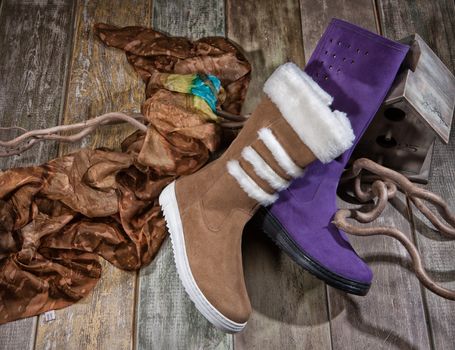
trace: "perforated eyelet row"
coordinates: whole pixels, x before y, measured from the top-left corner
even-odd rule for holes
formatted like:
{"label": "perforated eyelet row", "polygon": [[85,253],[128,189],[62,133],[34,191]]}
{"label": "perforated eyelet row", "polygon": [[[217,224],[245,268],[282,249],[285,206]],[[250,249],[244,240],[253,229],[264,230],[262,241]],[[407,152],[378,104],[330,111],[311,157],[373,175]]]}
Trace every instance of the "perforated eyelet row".
{"label": "perforated eyelet row", "polygon": [[[323,52],[328,58],[328,70],[333,71],[336,69],[336,73],[338,74],[342,72],[341,66],[337,67],[336,62],[337,56],[341,52],[330,52],[330,48],[328,48]],[[321,74],[321,72],[316,72],[313,76],[313,78],[321,78],[328,81],[329,78],[328,74]],[[353,46],[338,39],[335,44],[339,46],[344,46],[344,48],[349,49]],[[355,59],[345,57],[341,57],[342,62],[349,63],[351,65],[355,63]],[[362,52],[361,48],[355,47],[354,49],[356,54],[361,55],[362,53],[366,56],[370,53],[367,51]],[[333,38],[329,38],[329,43],[335,43]],[[322,67],[321,68],[325,66],[325,61],[321,60]]]}
{"label": "perforated eyelet row", "polygon": [[[356,52],[360,54],[361,53],[361,49],[358,47],[355,48]],[[341,41],[337,41],[337,45],[340,46],[342,46],[343,42]],[[352,45],[347,43],[346,46],[349,50],[352,46]],[[370,52],[366,51],[365,50],[364,55],[368,55],[369,53]],[[329,39],[330,43],[333,43],[333,38],[331,38]],[[327,55],[327,50],[326,53]]]}

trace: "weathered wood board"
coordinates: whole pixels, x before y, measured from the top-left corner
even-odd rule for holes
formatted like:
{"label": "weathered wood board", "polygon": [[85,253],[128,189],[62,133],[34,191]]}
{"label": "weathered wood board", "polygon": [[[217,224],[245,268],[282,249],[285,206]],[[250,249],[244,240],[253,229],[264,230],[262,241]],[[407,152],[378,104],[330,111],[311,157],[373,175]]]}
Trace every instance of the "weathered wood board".
{"label": "weathered wood board", "polygon": [[[0,25],[1,30],[0,43],[2,48],[0,58],[0,122],[2,126],[18,126],[28,129],[33,129],[53,126],[59,123],[65,90],[65,77],[70,48],[73,6],[63,1],[58,1],[51,4],[41,1],[5,1],[1,4]],[[40,144],[18,156],[0,159],[0,169],[5,169],[14,166],[23,166],[40,163],[56,156],[56,143],[47,142]],[[8,135],[0,130],[0,135],[3,139],[17,135],[12,133]]]}
{"label": "weathered wood board", "polygon": [[196,39],[206,36],[225,36],[225,5],[223,0],[210,0],[206,1],[196,0],[175,0],[171,1],[163,0],[153,0],[152,15],[152,24],[154,28],[172,36],[183,36]]}
{"label": "weathered wood board", "polygon": [[377,26],[375,20],[374,6],[373,2],[362,0],[326,0],[322,1],[316,0],[300,0],[300,7],[304,50],[306,59],[309,59],[315,48],[319,39],[332,18],[337,18],[345,20],[377,33]]}
{"label": "weathered wood board", "polygon": [[[333,349],[367,349],[371,348],[404,349],[429,349],[430,345],[427,332],[426,319],[418,281],[412,273],[410,269],[411,264],[406,251],[399,243],[391,238],[379,237],[356,237],[351,240],[352,244],[373,270],[374,278],[372,286],[369,292],[365,297],[351,296],[329,287],[329,296]],[[396,209],[404,210],[403,200],[395,202],[395,207],[390,205],[373,224],[395,227],[404,232],[411,234],[407,220]]]}
{"label": "weathered wood board", "polygon": [[[137,24],[149,25],[150,11],[150,4],[148,0],[112,0],[103,1],[79,1],[75,13],[75,21],[73,51],[64,115],[64,124],[77,122],[110,111],[138,111],[144,99],[144,85],[128,63],[123,52],[112,48],[107,48],[94,37],[93,24],[102,21],[121,26]],[[83,347],[89,349],[128,349],[133,347],[134,310],[136,273],[122,271],[101,259],[103,267],[102,277],[91,295],[77,304],[56,312],[56,320],[48,323],[40,317],[37,334],[36,349],[79,349]],[[58,151],[61,155],[81,147],[118,147],[119,142],[132,130],[124,127],[106,127],[98,131],[78,144],[62,145]]]}
{"label": "weathered wood board", "polygon": [[36,329],[38,317],[37,316],[19,320],[9,323],[0,326],[0,349],[3,350],[19,349],[30,350],[34,349],[35,337],[36,333]]}
{"label": "weathered wood board", "polygon": [[168,238],[163,244],[158,254],[150,265],[141,270],[138,285],[138,294],[136,320],[136,349],[232,349],[232,336],[223,333],[211,325],[199,312],[186,294],[179,278],[175,265],[170,239]]}
{"label": "weathered wood board", "polygon": [[[314,348],[330,348],[330,332],[326,299],[325,285],[298,267],[268,239],[259,232],[246,232],[244,236],[243,247],[245,276],[248,290],[254,311],[252,317],[243,332],[235,336],[235,348],[240,349]],[[248,93],[244,112],[248,113],[252,111],[263,96],[262,87],[268,76],[281,64],[291,60],[300,66],[304,66],[304,54],[298,1],[271,1],[253,2],[231,0],[227,1],[227,36],[243,48],[253,67],[252,80]]]}
{"label": "weathered wood board", "polygon": [[227,0],[226,5],[227,36],[232,40],[240,45],[252,65],[252,79],[248,91],[244,108],[245,113],[250,113],[262,98],[262,86],[269,75],[281,64],[290,60],[303,67],[304,63],[304,53],[302,45],[302,34],[300,22],[299,5],[297,0],[274,1],[270,0],[256,1]]}
{"label": "weathered wood board", "polygon": [[[455,69],[455,50],[453,46],[455,41],[455,5],[453,1],[440,0],[436,1],[408,1],[380,0],[378,4],[380,23],[385,36],[397,39],[416,32],[422,37],[431,48],[453,73]],[[416,220],[416,237],[420,252],[422,253],[427,271],[446,287],[455,289],[455,261],[454,257],[455,243],[444,239],[441,235],[434,230],[429,222],[418,215],[420,220]],[[441,298],[426,290],[423,291],[431,342],[434,349],[455,349],[455,303]],[[434,148],[432,168],[427,189],[441,195],[448,203],[451,209],[455,211],[455,128],[452,128],[449,145],[445,145],[437,141]]]}
{"label": "weathered wood board", "polygon": [[[119,26],[136,25],[150,25],[150,0],[117,0],[113,1],[103,0],[96,1],[80,0],[76,9],[76,18],[72,59],[69,83],[64,114],[64,124],[80,122],[108,112],[118,111],[127,112],[139,112],[141,104],[145,99],[145,88],[143,82],[128,62],[123,51],[113,48],[106,47],[97,39],[92,26],[99,21]],[[59,149],[59,154],[65,154],[83,147],[104,147],[118,149],[122,140],[134,130],[128,124],[98,128],[95,132],[78,142],[71,144],[62,144]]]}
{"label": "weathered wood board", "polygon": [[[65,90],[65,75],[70,54],[70,48],[73,6],[68,2],[59,1],[52,3],[40,1],[26,1],[2,0],[0,6],[0,47],[2,48],[0,56],[0,127],[19,126],[30,129],[54,126],[60,122]],[[0,326],[0,349],[33,349],[37,322],[37,317],[32,317]],[[44,143],[18,156],[0,159],[0,169],[7,169],[14,166],[25,166],[42,163],[56,156],[57,152],[57,145],[52,143]],[[4,139],[17,135],[13,133],[0,133],[0,137]]]}
{"label": "weathered wood board", "polygon": [[[214,328],[199,312],[186,294],[177,274],[170,242],[168,238],[161,248],[157,256],[151,264],[141,270],[138,285],[138,296],[136,318],[136,349],[232,349],[232,336],[223,333]],[[187,36],[193,38],[199,38],[205,36],[224,35],[224,3],[220,1],[192,1],[154,1],[152,24],[154,28],[174,36]]]}

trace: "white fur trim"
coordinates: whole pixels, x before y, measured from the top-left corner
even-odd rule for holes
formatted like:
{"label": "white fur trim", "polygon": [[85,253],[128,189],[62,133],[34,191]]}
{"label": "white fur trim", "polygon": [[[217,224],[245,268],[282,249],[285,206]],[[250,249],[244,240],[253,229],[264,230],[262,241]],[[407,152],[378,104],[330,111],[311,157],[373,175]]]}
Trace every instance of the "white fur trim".
{"label": "white fur trim", "polygon": [[283,169],[286,173],[294,178],[300,177],[303,173],[303,169],[298,166],[292,159],[269,128],[263,128],[258,131],[259,138],[271,152],[275,159],[278,163]]}
{"label": "white fur trim", "polygon": [[302,78],[302,70],[292,63],[286,63],[275,70],[275,72],[269,77],[264,86],[264,91],[278,108],[283,116],[289,124],[320,161],[324,163],[328,163],[351,147],[355,138],[350,122],[344,113],[337,111],[333,112],[315,91],[305,78]]}
{"label": "white fur trim", "polygon": [[242,153],[241,153],[244,159],[248,161],[253,167],[257,175],[269,183],[271,187],[278,191],[283,190],[289,186],[289,182],[284,179],[276,173],[256,151],[250,146],[243,148]]}
{"label": "white fur trim", "polygon": [[302,70],[298,68],[298,72],[301,77],[307,82],[316,94],[321,101],[323,103],[329,106],[333,103],[333,97],[324,90],[306,73]]}
{"label": "white fur trim", "polygon": [[243,170],[238,161],[234,160],[227,161],[227,167],[228,171],[237,181],[242,189],[246,192],[248,196],[260,203],[261,205],[266,206],[272,204],[278,198],[278,194],[270,194],[266,192]]}

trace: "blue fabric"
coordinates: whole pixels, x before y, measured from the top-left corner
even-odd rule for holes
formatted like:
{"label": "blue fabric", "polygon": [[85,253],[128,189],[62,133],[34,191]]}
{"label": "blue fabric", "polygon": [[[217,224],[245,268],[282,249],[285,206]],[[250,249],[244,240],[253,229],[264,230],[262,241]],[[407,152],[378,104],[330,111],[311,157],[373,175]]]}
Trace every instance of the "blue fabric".
{"label": "blue fabric", "polygon": [[[216,76],[212,75],[207,75],[204,81],[199,74],[198,74],[194,80],[191,88],[190,93],[201,98],[205,100],[212,110],[212,111],[216,112],[217,95],[221,87],[221,82]],[[209,80],[209,82],[205,81]]]}

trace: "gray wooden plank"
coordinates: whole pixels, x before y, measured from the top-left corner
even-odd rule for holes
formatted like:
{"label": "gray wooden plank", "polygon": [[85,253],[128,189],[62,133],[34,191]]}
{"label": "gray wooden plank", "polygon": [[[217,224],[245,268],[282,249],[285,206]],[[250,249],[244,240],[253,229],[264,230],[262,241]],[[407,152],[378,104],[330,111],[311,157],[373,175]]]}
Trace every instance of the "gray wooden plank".
{"label": "gray wooden plank", "polygon": [[384,36],[396,39],[399,39],[414,32],[418,33],[434,51],[447,67],[453,71],[455,67],[455,51],[452,44],[455,40],[454,2],[450,0],[424,1],[423,0],[377,0],[377,5],[381,28]]}
{"label": "gray wooden plank", "polygon": [[37,317],[31,317],[19,320],[0,326],[0,350],[13,350],[17,349],[26,350],[32,350],[34,347],[35,338],[37,322]]}
{"label": "gray wooden plank", "polygon": [[227,36],[241,46],[252,65],[252,78],[244,106],[244,113],[250,113],[262,98],[262,86],[269,75],[281,64],[291,59],[300,66],[304,66],[304,53],[302,45],[302,36],[298,0],[290,0],[280,1],[264,0],[260,2],[235,0],[228,0],[226,4],[227,16]]}
{"label": "gray wooden plank", "polygon": [[[2,51],[0,58],[0,126],[19,126],[30,129],[53,126],[59,123],[65,88],[65,75],[70,54],[70,50],[73,6],[70,2],[58,1],[51,3],[40,1],[12,1],[3,0],[0,4],[0,44]],[[32,349],[34,346],[37,317],[32,317],[0,326],[0,349]],[[56,144],[48,143],[39,146],[19,156],[0,160],[0,169],[43,163],[57,155]],[[2,133],[2,138],[10,137],[15,134]]]}
{"label": "gray wooden plank", "polygon": [[[331,324],[332,349],[399,348],[405,349],[415,347],[426,349],[429,345],[425,322],[425,316],[418,282],[407,268],[406,252],[401,246],[390,239],[382,237],[352,237],[351,242],[358,252],[371,266],[375,276],[371,290],[366,297],[349,296],[328,286],[328,294]],[[377,27],[373,2],[361,0],[347,1],[331,1],[301,0],[302,21],[305,52],[309,54],[314,48],[318,40],[332,17],[341,18],[375,32]],[[396,226],[409,231],[406,221],[395,209],[389,208],[378,223]],[[340,199],[339,206],[347,206]]]}
{"label": "gray wooden plank", "polygon": [[[264,236],[259,232],[246,232],[243,243],[244,268],[246,281],[253,308],[253,314],[244,331],[235,336],[235,349],[284,349],[304,348],[325,349],[330,347],[330,332],[325,287],[323,283],[301,269]],[[239,44],[252,64],[252,80],[247,97],[244,113],[251,112],[263,96],[262,87],[267,78],[277,66],[290,60],[301,66],[304,66],[304,54],[298,1],[265,1],[257,2],[231,0],[227,1],[227,25],[228,37]]]}
{"label": "gray wooden plank", "polygon": [[[57,1],[49,4],[45,1],[5,1],[2,5],[2,13],[0,19],[0,26],[1,30],[0,43],[2,50],[0,57],[0,113],[2,126],[18,126],[28,129],[34,129],[52,126],[57,124],[60,118],[65,85],[65,74],[71,38],[71,19],[72,5],[66,1]],[[53,142],[42,143],[30,150],[18,156],[0,159],[0,169],[40,163],[56,156],[56,146]],[[6,135],[3,131],[2,139],[14,134]]]}
{"label": "gray wooden plank", "polygon": [[69,350],[89,349],[112,350],[133,349],[133,319],[136,273],[123,271],[102,260],[102,276],[89,296],[66,308],[55,311],[56,319],[47,323],[41,315],[39,318],[34,349],[58,350],[62,349]]}
{"label": "gray wooden plank", "polygon": [[[440,0],[436,1],[405,1],[379,0],[378,5],[381,27],[386,36],[397,39],[416,32],[423,38],[453,73],[455,69],[455,50],[453,46],[455,39],[455,6],[453,1]],[[417,220],[416,231],[417,242],[424,259],[424,263],[433,276],[445,286],[449,288],[455,289],[455,261],[453,253],[455,249],[455,242],[445,240],[431,228],[431,224],[426,220]],[[438,141],[434,148],[432,169],[429,182],[426,188],[439,194],[446,200],[451,208],[455,211],[455,136],[455,128],[452,128],[449,145],[445,145]],[[435,349],[454,349],[455,328],[455,303],[441,298],[424,289],[424,297],[426,304],[432,344]]]}
{"label": "gray wooden plank", "polygon": [[[430,349],[430,344],[428,336],[424,306],[421,296],[419,283],[411,271],[409,258],[405,249],[396,241],[391,238],[381,237],[354,237],[350,240],[358,253],[372,268],[374,275],[373,283],[368,294],[363,297],[348,295],[329,287],[329,298],[333,349]],[[382,215],[374,222],[374,226],[379,225],[395,227],[404,232],[411,234],[407,219],[400,214],[394,206],[389,205]],[[404,199],[394,201],[397,208],[404,210]],[[346,207],[345,203],[340,203],[340,207]]]}
{"label": "gray wooden plank", "polygon": [[141,270],[139,279],[137,307],[136,338],[136,349],[232,349],[232,336],[223,333],[214,327],[200,314],[186,294],[177,273],[170,240],[168,238],[163,244],[159,252],[151,264]]}
{"label": "gray wooden plank", "polygon": [[175,0],[171,1],[163,0],[153,0],[152,21],[153,27],[158,30],[173,36],[183,36],[196,39],[206,36],[225,36],[225,21],[224,0],[211,0],[207,1],[199,0]]}
{"label": "gray wooden plank", "polygon": [[[75,17],[75,30],[70,73],[64,113],[64,124],[79,122],[106,112],[139,110],[141,103],[145,100],[144,85],[127,61],[124,53],[117,49],[105,47],[94,35],[93,26],[96,22],[105,22],[120,26],[135,25],[150,25],[150,0],[100,0],[96,1],[82,0],[77,2]],[[120,270],[101,258],[103,271],[101,278],[90,295],[72,306],[56,311],[56,320],[48,323],[40,316],[37,332],[35,349],[129,349],[133,347],[136,273]],[[119,147],[119,144],[131,130],[126,126],[101,128],[81,142],[74,144],[60,144],[59,154],[64,154],[82,147]]]}
{"label": "gray wooden plank", "polygon": [[[455,246],[455,242],[442,239],[440,234],[435,232],[431,225],[427,220],[423,220],[423,223],[418,222],[416,229],[417,233],[417,241],[419,249],[423,256],[424,265],[430,273],[433,276],[447,288],[455,289],[455,260],[454,256]],[[455,130],[452,130],[450,138],[450,144],[447,146],[439,142],[435,145],[431,175],[427,189],[436,193],[443,197],[449,205],[453,212],[455,209]],[[430,329],[430,333],[435,349],[454,349],[455,326],[455,302],[446,300],[424,289],[424,295],[426,302]]]}
{"label": "gray wooden plank", "polygon": [[336,1],[330,0],[325,0],[322,2],[318,0],[300,0],[301,18],[305,56],[309,58],[317,44],[317,43],[323,32],[332,18],[336,18],[343,19],[360,26],[371,31],[376,32],[377,28],[374,16],[373,5],[371,2],[363,0],[340,0]]}
{"label": "gray wooden plank", "polygon": [[[141,349],[232,349],[232,336],[223,333],[214,328],[197,310],[186,294],[180,281],[175,266],[170,241],[166,240],[155,258],[150,265],[142,269],[140,273],[136,318],[136,348]],[[170,2],[162,0],[153,1],[153,16],[152,23],[154,28],[174,36],[185,36],[193,38],[197,38],[205,36],[224,35],[224,2],[215,0],[206,1],[200,0],[185,1],[181,0]]]}
{"label": "gray wooden plank", "polygon": [[[103,0],[92,1],[80,0],[77,7],[76,30],[68,91],[63,120],[65,124],[80,122],[104,113],[115,111],[130,112],[139,112],[141,104],[145,99],[145,91],[144,84],[126,58],[124,52],[114,48],[106,47],[99,41],[94,32],[93,25],[98,22],[106,22],[117,26],[140,25],[150,25],[150,0],[117,0],[113,1]],[[103,147],[119,150],[121,141],[135,130],[128,124],[98,128],[92,133],[78,142],[60,145],[58,154],[62,155],[84,147],[96,148]]]}

